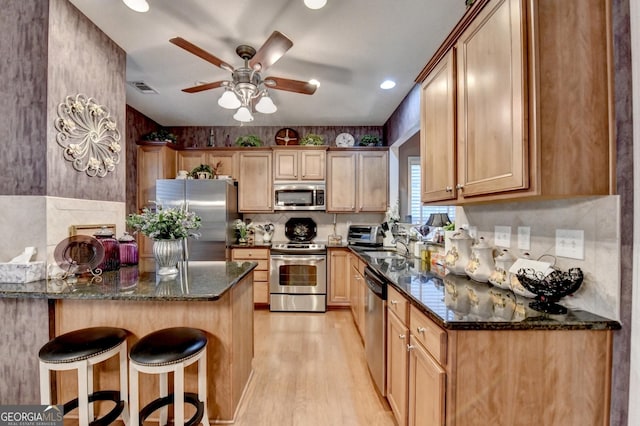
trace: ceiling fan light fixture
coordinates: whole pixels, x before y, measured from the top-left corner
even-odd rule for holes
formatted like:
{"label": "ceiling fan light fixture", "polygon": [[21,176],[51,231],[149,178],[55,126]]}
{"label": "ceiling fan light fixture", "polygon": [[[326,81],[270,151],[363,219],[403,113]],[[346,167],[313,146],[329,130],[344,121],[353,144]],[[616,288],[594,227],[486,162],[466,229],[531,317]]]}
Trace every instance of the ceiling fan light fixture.
{"label": "ceiling fan light fixture", "polygon": [[268,114],[275,113],[277,110],[277,108],[270,97],[266,92],[258,102],[255,107],[257,111],[261,113]]}
{"label": "ceiling fan light fixture", "polygon": [[234,93],[230,90],[225,90],[221,97],[218,100],[218,105],[224,108],[229,109],[235,109],[241,106],[241,102]]}
{"label": "ceiling fan light fixture", "polygon": [[149,5],[147,1],[145,0],[122,0],[125,5],[134,11],[143,13],[148,11],[149,9]]}
{"label": "ceiling fan light fixture", "polygon": [[306,7],[313,10],[320,9],[326,5],[327,1],[328,0],[304,0],[304,3]]}
{"label": "ceiling fan light fixture", "polygon": [[319,88],[320,86],[320,82],[316,79],[315,78],[308,81],[308,82],[313,85],[314,85]]}
{"label": "ceiling fan light fixture", "polygon": [[241,106],[234,115],[233,118],[238,121],[243,122],[250,122],[254,120],[254,118],[248,108],[244,106]]}

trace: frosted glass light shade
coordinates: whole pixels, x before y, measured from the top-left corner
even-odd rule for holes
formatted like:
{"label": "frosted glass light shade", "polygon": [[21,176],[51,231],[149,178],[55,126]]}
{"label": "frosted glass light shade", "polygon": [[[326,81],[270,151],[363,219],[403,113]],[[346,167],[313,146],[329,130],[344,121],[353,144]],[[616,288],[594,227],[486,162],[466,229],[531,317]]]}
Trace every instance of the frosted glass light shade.
{"label": "frosted glass light shade", "polygon": [[233,92],[229,90],[225,90],[225,91],[219,99],[218,101],[218,105],[224,108],[229,109],[235,109],[241,106],[241,102]]}
{"label": "frosted glass light shade", "polygon": [[268,95],[263,95],[258,102],[255,107],[257,111],[263,113],[268,114],[273,113],[277,111],[277,107],[276,106]]}
{"label": "frosted glass light shade", "polygon": [[319,9],[325,6],[327,2],[327,0],[304,0],[304,3],[308,8],[313,9]]}
{"label": "frosted glass light shade", "polygon": [[146,0],[123,0],[124,4],[131,9],[137,12],[147,12],[149,9],[149,5]]}
{"label": "frosted glass light shade", "polygon": [[242,106],[244,107],[240,107],[234,115],[233,118],[238,121],[243,122],[250,122],[254,119],[251,113],[248,109],[249,108]]}

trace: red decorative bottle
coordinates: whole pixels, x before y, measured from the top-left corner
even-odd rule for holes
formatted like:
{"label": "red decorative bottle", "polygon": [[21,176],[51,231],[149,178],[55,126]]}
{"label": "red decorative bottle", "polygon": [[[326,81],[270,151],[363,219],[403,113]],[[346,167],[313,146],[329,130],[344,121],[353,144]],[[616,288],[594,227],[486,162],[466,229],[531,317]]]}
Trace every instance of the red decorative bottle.
{"label": "red decorative bottle", "polygon": [[120,265],[120,253],[118,240],[113,236],[113,232],[104,225],[101,230],[96,232],[94,235],[103,246],[104,248],[104,259],[97,267],[103,271],[114,271],[119,269]]}
{"label": "red decorative bottle", "polygon": [[120,264],[122,266],[137,265],[139,257],[138,252],[138,247],[135,238],[131,235],[125,232],[123,236],[119,238],[119,242]]}

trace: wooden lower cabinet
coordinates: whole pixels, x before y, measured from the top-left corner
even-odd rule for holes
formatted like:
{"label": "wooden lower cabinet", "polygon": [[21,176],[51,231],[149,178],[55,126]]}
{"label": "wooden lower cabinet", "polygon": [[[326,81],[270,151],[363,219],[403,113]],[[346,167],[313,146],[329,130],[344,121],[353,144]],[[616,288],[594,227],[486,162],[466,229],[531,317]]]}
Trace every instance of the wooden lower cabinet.
{"label": "wooden lower cabinet", "polygon": [[364,313],[365,315],[364,303],[366,291],[363,275],[366,263],[353,253],[348,254],[349,275],[350,299],[350,306],[353,318],[357,329],[362,339],[364,340],[365,325],[364,324]]}
{"label": "wooden lower cabinet", "polygon": [[[394,311],[390,304],[388,305],[387,312],[387,328],[386,332],[387,344],[387,381],[386,396],[396,421],[399,426],[405,426],[407,422],[408,394],[409,366],[408,346],[409,338],[409,331],[405,319],[401,319]],[[392,300],[391,294],[389,294],[388,301]]]}
{"label": "wooden lower cabinet", "polygon": [[[420,425],[427,426],[445,425],[445,404],[446,374],[444,369],[429,353],[421,344],[412,339],[409,354],[408,403],[408,424],[414,426]],[[495,423],[482,423],[486,425]]]}
{"label": "wooden lower cabinet", "polygon": [[327,307],[350,306],[350,272],[348,258],[350,253],[349,249],[343,248],[332,248],[328,250],[329,258],[328,266],[329,270]]}
{"label": "wooden lower cabinet", "polygon": [[253,288],[254,296],[254,304],[257,306],[264,306],[269,304],[269,258],[270,250],[267,248],[258,248],[253,247],[249,248],[235,248],[232,250],[231,261],[254,261],[258,263],[258,266],[253,270],[254,282]]}

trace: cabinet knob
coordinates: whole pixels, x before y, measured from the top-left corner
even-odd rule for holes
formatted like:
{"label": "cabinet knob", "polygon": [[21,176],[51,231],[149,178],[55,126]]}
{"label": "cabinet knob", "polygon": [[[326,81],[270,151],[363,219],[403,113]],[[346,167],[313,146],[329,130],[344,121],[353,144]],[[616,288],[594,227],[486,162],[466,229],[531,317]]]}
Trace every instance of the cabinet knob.
{"label": "cabinet knob", "polygon": [[391,300],[390,303],[393,305],[395,305],[399,302],[395,300]]}
{"label": "cabinet knob", "polygon": [[419,333],[423,333],[425,332],[425,328],[423,327],[417,327],[417,332]]}
{"label": "cabinet knob", "polygon": [[452,192],[453,190],[454,189],[450,186],[447,186],[445,189],[446,192]]}
{"label": "cabinet knob", "polygon": [[407,351],[409,352],[413,350],[414,348],[414,346],[409,344],[407,344]]}
{"label": "cabinet knob", "polygon": [[456,189],[461,190],[463,190],[464,186],[461,184],[457,184],[456,187]]}
{"label": "cabinet knob", "polygon": [[406,336],[403,334],[401,334],[398,336],[400,340],[404,340]]}

